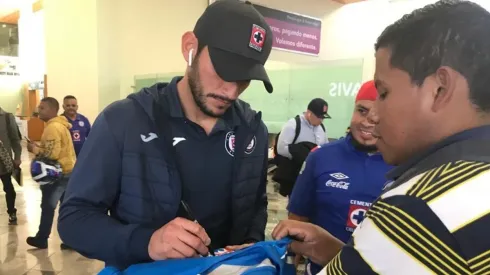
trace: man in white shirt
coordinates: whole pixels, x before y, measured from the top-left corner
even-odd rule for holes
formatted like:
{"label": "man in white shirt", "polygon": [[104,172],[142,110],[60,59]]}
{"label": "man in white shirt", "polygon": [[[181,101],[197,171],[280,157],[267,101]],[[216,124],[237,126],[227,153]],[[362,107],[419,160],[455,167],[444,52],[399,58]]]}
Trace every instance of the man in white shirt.
{"label": "man in white shirt", "polygon": [[310,142],[317,145],[321,145],[328,142],[327,134],[323,124],[322,125],[323,120],[331,118],[328,114],[328,103],[324,100],[320,98],[314,98],[309,104],[306,112],[300,115],[299,114],[300,130],[296,138],[295,134],[297,125],[297,118],[290,119],[283,127],[278,137],[277,150],[278,154],[291,159],[292,156],[289,150],[289,145],[304,142]]}
{"label": "man in white shirt", "polygon": [[291,119],[285,124],[276,141],[275,152],[275,161],[277,168],[272,179],[280,184],[279,193],[284,196],[290,195],[299,172],[304,161],[312,149],[328,142],[326,131],[322,123],[325,118],[332,118],[328,114],[328,103],[324,100],[320,98],[315,98],[309,104],[306,112]]}

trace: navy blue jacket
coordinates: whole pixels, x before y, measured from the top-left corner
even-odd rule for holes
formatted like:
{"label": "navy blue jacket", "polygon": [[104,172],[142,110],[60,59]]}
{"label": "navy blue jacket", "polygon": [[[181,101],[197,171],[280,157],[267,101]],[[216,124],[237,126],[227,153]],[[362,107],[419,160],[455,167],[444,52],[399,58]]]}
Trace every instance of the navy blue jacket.
{"label": "navy blue jacket", "polygon": [[[108,265],[123,269],[132,264],[151,261],[148,252],[148,243],[153,232],[175,218],[178,214],[181,195],[181,180],[166,138],[165,124],[169,123],[168,114],[172,101],[165,83],[159,83],[108,106],[97,118],[72,173],[59,214],[58,229],[62,241],[85,256],[103,261]],[[267,220],[266,178],[267,174],[267,130],[261,119],[261,114],[251,110],[248,104],[238,100],[233,106],[243,122],[236,129],[235,149],[233,171],[222,171],[233,173],[231,188],[231,205],[222,205],[231,208],[231,226],[229,244],[240,244],[253,241],[262,241]],[[244,153],[255,135],[257,148],[252,154]],[[156,136],[155,142],[143,142],[143,138],[150,138],[149,132]],[[169,84],[175,90],[176,80]]]}

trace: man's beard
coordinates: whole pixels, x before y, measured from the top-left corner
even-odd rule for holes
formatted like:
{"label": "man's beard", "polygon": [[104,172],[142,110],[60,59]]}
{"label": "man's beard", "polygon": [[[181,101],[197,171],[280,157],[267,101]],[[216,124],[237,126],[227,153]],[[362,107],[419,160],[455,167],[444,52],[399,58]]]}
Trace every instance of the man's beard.
{"label": "man's beard", "polygon": [[362,152],[370,153],[374,153],[378,151],[376,145],[366,145],[362,144],[355,139],[353,135],[352,138],[352,143],[355,149],[358,150]]}
{"label": "man's beard", "polygon": [[[224,114],[218,114],[214,112],[206,106],[207,97],[211,97],[217,99],[219,99],[226,102],[233,103],[233,100],[211,93],[207,95],[205,95],[200,84],[200,77],[198,71],[198,62],[194,62],[191,67],[191,69],[188,75],[188,83],[194,100],[199,109],[206,115],[211,117],[218,118]],[[197,61],[197,55],[195,60]]]}

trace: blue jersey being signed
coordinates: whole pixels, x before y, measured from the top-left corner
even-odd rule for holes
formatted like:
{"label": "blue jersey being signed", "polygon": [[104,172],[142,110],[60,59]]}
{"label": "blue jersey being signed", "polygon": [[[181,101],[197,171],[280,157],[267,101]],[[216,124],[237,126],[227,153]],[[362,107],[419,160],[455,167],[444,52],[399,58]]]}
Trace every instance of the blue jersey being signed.
{"label": "blue jersey being signed", "polygon": [[[327,144],[316,150],[309,155],[297,180],[288,204],[288,211],[294,214],[308,218],[310,222],[320,226],[345,243],[350,239],[352,233],[357,226],[362,221],[367,210],[375,199],[380,195],[386,182],[385,173],[392,168],[384,162],[380,154],[369,154],[355,149],[352,143],[352,138],[349,134],[346,138]],[[321,271],[321,266],[309,262],[306,273],[315,274]]]}
{"label": "blue jersey being signed", "polygon": [[287,255],[287,248],[291,240],[287,238],[281,240],[260,242],[244,249],[222,255],[196,258],[165,260],[147,263],[133,265],[123,271],[108,266],[97,275],[153,275],[170,274],[175,275],[218,274],[277,275],[292,275],[296,274],[294,266],[288,262]]}

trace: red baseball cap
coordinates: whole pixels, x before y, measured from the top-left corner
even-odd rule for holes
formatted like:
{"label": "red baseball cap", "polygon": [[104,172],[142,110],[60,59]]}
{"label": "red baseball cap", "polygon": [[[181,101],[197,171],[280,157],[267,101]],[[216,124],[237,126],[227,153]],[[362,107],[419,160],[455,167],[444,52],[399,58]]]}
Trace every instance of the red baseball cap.
{"label": "red baseball cap", "polygon": [[376,100],[378,95],[377,90],[375,86],[375,84],[373,80],[366,82],[362,85],[357,94],[355,101],[356,102],[360,100],[365,100],[374,101]]}

